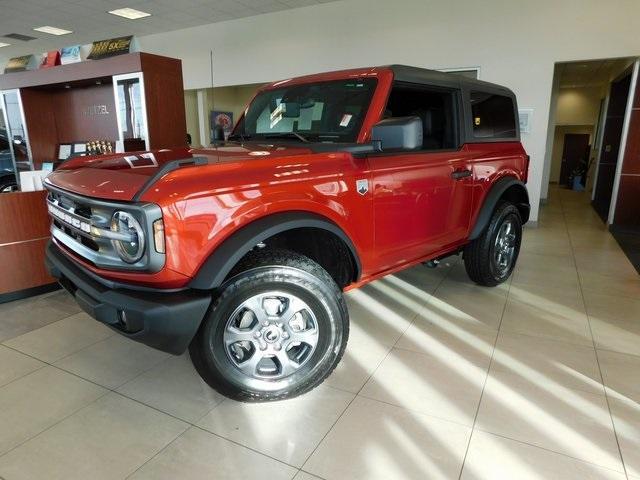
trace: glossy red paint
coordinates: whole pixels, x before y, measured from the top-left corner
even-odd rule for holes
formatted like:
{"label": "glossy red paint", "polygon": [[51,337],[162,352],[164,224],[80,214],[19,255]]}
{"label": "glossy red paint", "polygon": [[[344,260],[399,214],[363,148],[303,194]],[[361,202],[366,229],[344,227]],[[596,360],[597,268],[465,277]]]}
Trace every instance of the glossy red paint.
{"label": "glossy red paint", "polygon": [[[142,196],[141,201],[155,203],[161,207],[164,219],[167,257],[164,269],[154,274],[100,270],[67,251],[84,267],[105,278],[159,288],[177,288],[185,286],[215,249],[234,232],[258,218],[285,211],[306,211],[324,216],[340,227],[355,245],[363,268],[359,281],[346,288],[351,289],[384,275],[454,250],[464,244],[490,186],[502,176],[509,175],[521,180],[526,179],[527,155],[520,142],[467,144],[454,151],[379,154],[357,157],[345,152],[315,153],[305,147],[253,143],[233,144],[205,149],[152,152],[157,165],[131,168],[130,162],[120,156],[74,160],[49,176],[48,181],[61,188],[91,197],[130,201],[145,183],[168,161],[193,156],[205,156],[207,164],[179,168],[158,179]],[[300,83],[368,76],[377,78],[378,84],[358,138],[358,143],[368,142],[372,125],[382,117],[393,78],[391,69],[371,68],[308,76],[275,83],[265,88],[276,88],[286,83]],[[356,191],[356,180],[367,180],[369,191],[363,195]],[[471,176],[456,180],[450,174],[462,170],[472,171]]]}

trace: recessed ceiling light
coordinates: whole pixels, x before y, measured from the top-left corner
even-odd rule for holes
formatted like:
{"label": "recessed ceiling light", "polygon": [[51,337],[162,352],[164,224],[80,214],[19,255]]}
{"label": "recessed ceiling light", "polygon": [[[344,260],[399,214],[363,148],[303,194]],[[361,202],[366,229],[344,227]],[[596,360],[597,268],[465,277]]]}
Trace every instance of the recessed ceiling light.
{"label": "recessed ceiling light", "polygon": [[0,48],[10,46],[10,44],[6,43],[4,43],[0,42]]}
{"label": "recessed ceiling light", "polygon": [[33,30],[57,36],[69,34],[73,33],[72,31],[59,28],[50,26],[41,26],[43,27],[34,28]]}
{"label": "recessed ceiling light", "polygon": [[133,20],[142,18],[150,16],[152,14],[145,12],[141,11],[130,8],[122,8],[114,10],[107,12],[110,14],[122,17]]}

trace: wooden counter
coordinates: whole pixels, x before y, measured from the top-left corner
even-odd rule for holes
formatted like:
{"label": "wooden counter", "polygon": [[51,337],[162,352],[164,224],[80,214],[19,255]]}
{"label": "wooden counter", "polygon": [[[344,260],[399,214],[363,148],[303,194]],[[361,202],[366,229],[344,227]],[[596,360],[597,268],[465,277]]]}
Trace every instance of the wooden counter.
{"label": "wooden counter", "polygon": [[35,192],[17,192],[0,194],[0,303],[55,289],[57,285],[54,278],[49,276],[44,265],[44,253],[46,244],[50,236],[49,227],[50,223],[47,213],[45,198],[46,194],[45,190]]}

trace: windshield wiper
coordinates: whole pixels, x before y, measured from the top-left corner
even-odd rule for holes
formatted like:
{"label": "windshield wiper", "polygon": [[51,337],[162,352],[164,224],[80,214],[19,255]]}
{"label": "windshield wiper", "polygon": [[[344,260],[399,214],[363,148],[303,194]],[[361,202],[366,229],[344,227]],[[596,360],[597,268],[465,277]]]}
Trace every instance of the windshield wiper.
{"label": "windshield wiper", "polygon": [[265,133],[264,138],[268,139],[275,138],[290,138],[294,137],[303,142],[308,143],[309,141],[307,138],[300,134],[296,132],[281,132],[279,133],[266,134]]}

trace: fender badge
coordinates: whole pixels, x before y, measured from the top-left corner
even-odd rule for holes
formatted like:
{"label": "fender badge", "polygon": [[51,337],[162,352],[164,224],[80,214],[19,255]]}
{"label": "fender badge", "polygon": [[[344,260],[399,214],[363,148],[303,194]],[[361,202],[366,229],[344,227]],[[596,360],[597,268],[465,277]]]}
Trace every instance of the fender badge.
{"label": "fender badge", "polygon": [[369,188],[367,179],[361,179],[356,181],[356,188],[357,192],[361,195],[365,195],[367,193]]}

